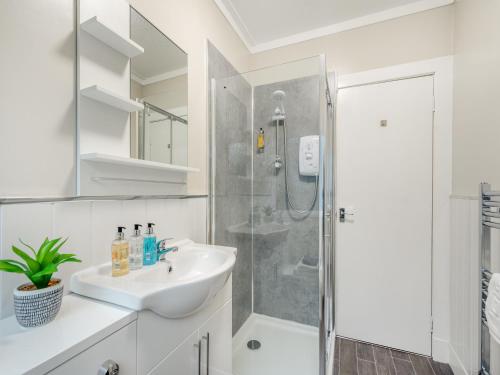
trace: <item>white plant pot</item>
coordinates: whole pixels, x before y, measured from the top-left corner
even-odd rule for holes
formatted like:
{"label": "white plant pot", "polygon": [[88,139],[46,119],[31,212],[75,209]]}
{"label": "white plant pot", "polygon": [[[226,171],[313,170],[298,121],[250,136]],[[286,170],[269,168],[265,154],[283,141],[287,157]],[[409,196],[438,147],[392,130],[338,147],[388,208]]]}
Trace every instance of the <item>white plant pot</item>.
{"label": "white plant pot", "polygon": [[26,286],[31,285],[31,283],[23,284],[14,290],[14,301],[15,313],[17,320],[22,327],[37,327],[51,322],[56,316],[60,309],[63,295],[63,284],[61,279],[52,279],[52,281],[57,281],[57,284],[41,289],[30,290],[26,291],[21,289]]}

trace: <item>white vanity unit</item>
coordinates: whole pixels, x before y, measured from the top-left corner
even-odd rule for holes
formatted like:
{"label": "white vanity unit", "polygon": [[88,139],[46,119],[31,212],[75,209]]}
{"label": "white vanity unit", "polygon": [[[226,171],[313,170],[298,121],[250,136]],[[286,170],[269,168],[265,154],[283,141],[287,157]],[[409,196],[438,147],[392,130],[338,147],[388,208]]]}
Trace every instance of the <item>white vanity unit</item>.
{"label": "white vanity unit", "polygon": [[[60,313],[52,323],[35,329],[20,328],[13,317],[0,321],[0,374],[88,375],[92,374],[137,375],[231,374],[232,370],[232,282],[230,274],[236,257],[236,249],[198,244],[186,240],[178,243],[178,251],[167,254],[165,261],[124,277],[105,280],[110,276],[104,272],[105,266],[91,268],[74,275],[71,285],[81,293],[86,293],[100,300],[73,294],[64,297]],[[156,306],[154,298],[177,300],[183,311],[180,317],[170,317],[153,312],[148,308]],[[118,372],[106,372],[102,364],[109,366],[118,365]],[[104,284],[100,288],[92,284],[100,281]],[[140,304],[141,299],[153,305]],[[114,304],[105,301],[112,300]]]}

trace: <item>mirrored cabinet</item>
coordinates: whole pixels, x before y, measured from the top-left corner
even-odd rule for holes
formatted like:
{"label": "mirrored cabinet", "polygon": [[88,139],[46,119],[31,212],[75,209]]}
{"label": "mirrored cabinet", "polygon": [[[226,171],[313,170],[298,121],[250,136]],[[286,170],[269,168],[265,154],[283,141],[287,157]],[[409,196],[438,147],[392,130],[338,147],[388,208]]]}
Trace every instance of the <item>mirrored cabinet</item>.
{"label": "mirrored cabinet", "polygon": [[188,166],[188,55],[125,0],[62,0],[55,3],[23,0],[0,1],[0,38],[3,52],[0,61],[2,87],[0,104],[3,114],[0,120],[0,202],[14,198],[41,199],[104,196],[184,195],[187,191],[187,175],[198,170]]}
{"label": "mirrored cabinet", "polygon": [[79,65],[80,78],[79,135],[80,156],[79,161],[79,195],[145,195],[186,194],[187,174],[198,171],[188,166],[187,54],[124,0],[111,0],[104,2],[92,0],[80,0]]}

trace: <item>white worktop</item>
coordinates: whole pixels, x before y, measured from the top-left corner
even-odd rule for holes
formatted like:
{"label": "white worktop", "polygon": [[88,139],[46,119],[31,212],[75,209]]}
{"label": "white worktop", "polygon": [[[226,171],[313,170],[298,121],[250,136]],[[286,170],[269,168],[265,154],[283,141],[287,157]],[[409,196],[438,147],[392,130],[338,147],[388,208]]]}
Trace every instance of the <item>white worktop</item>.
{"label": "white worktop", "polygon": [[114,305],[101,302],[71,294],[64,297],[60,311],[54,321],[44,326],[33,328],[23,328],[17,322],[15,316],[0,320],[0,374],[16,375],[21,374],[44,374],[123,327],[137,319],[137,313],[133,311]]}

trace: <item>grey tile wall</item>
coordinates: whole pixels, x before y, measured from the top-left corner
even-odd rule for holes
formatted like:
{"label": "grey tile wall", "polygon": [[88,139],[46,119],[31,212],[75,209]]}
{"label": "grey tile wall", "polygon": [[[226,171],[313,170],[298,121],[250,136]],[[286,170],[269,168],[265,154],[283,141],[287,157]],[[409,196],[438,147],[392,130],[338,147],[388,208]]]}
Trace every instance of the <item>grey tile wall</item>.
{"label": "grey tile wall", "polygon": [[[303,136],[319,134],[320,119],[319,114],[319,93],[320,83],[318,75],[254,87],[254,133],[263,128],[265,135],[266,146],[263,153],[254,153],[254,192],[255,228],[253,259],[254,283],[254,312],[316,326],[319,322],[319,303],[318,258],[319,234],[318,200],[309,215],[299,215],[290,210],[286,200],[284,167],[277,172],[273,166],[276,152],[276,127],[271,118],[278,103],[272,99],[272,93],[276,90],[283,90],[287,94],[284,103],[287,118],[288,162],[289,178],[288,185],[291,197],[299,209],[306,209],[313,198],[315,191],[315,177],[301,177],[298,172],[299,139]],[[283,126],[279,125],[278,146],[279,154],[284,157]],[[276,233],[258,234],[271,226],[272,222]]]}

